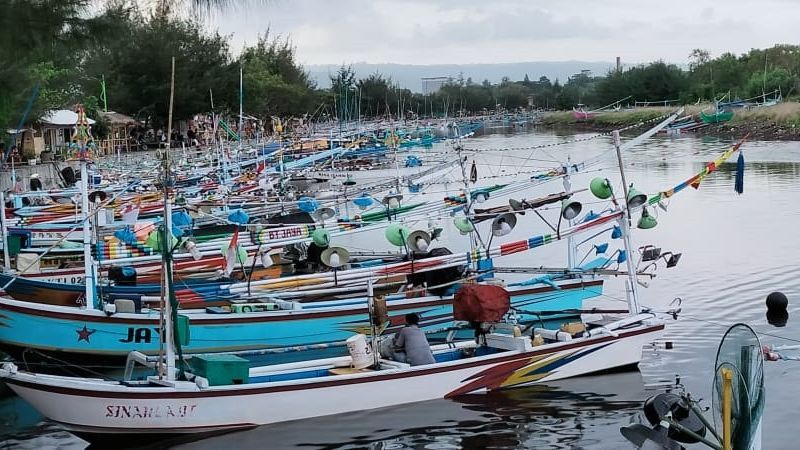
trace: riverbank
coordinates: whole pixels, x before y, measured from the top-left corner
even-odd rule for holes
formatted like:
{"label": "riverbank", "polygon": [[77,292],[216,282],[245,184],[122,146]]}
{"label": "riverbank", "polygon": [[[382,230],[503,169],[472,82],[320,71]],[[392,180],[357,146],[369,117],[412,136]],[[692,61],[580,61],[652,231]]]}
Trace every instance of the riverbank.
{"label": "riverbank", "polygon": [[[734,117],[728,122],[710,125],[691,132],[700,135],[711,135],[725,138],[738,139],[749,134],[751,139],[774,140],[800,140],[800,102],[786,102],[774,106],[750,109],[735,109]],[[580,120],[575,118],[571,111],[546,112],[541,121],[542,126],[569,127],[585,130],[604,132],[659,118],[675,110],[675,108],[651,107],[625,111],[599,113],[588,119]],[[683,115],[698,115],[701,110],[710,110],[711,104],[685,106]]]}

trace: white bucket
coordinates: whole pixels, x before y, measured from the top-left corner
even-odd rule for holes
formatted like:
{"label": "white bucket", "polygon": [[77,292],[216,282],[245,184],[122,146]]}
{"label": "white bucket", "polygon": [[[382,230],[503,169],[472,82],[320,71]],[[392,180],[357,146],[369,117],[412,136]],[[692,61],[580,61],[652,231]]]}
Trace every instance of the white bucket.
{"label": "white bucket", "polygon": [[372,352],[367,344],[366,336],[362,334],[357,334],[347,339],[346,342],[347,348],[352,360],[352,366],[356,369],[362,369],[370,366],[373,362]]}

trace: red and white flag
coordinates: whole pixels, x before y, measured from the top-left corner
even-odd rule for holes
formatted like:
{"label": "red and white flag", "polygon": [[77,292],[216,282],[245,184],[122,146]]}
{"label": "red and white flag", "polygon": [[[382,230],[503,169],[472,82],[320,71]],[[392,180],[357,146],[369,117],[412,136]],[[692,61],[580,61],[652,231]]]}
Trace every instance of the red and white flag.
{"label": "red and white flag", "polygon": [[129,224],[134,224],[137,222],[139,214],[141,207],[141,199],[137,198],[134,202],[126,204],[121,210],[122,222]]}
{"label": "red and white flag", "polygon": [[229,244],[225,254],[225,264],[224,271],[226,276],[230,276],[232,272],[233,272],[238,261],[237,260],[239,251],[238,238],[239,231],[240,230],[236,229]]}

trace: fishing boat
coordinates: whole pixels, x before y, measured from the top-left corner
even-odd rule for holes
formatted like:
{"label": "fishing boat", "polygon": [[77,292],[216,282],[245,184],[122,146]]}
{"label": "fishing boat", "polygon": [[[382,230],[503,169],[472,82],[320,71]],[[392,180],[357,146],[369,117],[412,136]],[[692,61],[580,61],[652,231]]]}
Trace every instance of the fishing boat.
{"label": "fishing boat", "polygon": [[706,124],[710,124],[721,123],[729,121],[733,118],[734,114],[733,110],[718,110],[712,113],[706,113],[704,110],[699,113],[702,121]]}
{"label": "fishing boat", "polygon": [[[228,363],[239,370],[227,383],[217,384],[219,380],[210,379],[211,372],[185,373],[192,380],[178,381],[171,377],[152,377],[141,382],[120,382],[28,373],[11,363],[0,364],[0,378],[14,391],[44,415],[74,433],[90,441],[110,435],[115,439],[149,437],[240,429],[266,424],[457,396],[463,394],[518,387],[634,365],[640,361],[642,347],[661,336],[665,324],[648,313],[590,329],[585,337],[555,340],[533,347],[530,336],[489,334],[486,346],[470,341],[433,346],[436,364],[413,366],[382,358],[369,370],[351,368],[351,357],[344,357],[252,368],[230,357]],[[197,359],[210,365],[226,359],[210,357]]]}

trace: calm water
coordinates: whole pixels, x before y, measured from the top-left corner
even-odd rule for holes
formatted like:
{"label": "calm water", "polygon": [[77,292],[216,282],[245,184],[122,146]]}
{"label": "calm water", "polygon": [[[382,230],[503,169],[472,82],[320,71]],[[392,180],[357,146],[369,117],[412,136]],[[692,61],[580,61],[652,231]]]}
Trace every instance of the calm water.
{"label": "calm water", "polygon": [[[277,425],[177,445],[181,448],[425,449],[486,448],[589,449],[629,448],[619,433],[619,427],[636,420],[643,401],[654,392],[647,385],[679,379],[697,397],[710,399],[714,357],[720,337],[730,323],[747,322],[761,334],[763,343],[792,344],[788,339],[800,339],[797,313],[800,302],[800,282],[796,281],[796,262],[800,244],[795,234],[800,230],[800,142],[748,142],[744,148],[747,165],[744,196],[733,193],[734,163],[729,163],[703,182],[699,190],[690,189],[674,197],[666,212],[658,211],[658,227],[634,234],[635,245],[653,244],[684,255],[676,269],[660,269],[649,288],[640,290],[642,303],[661,307],[677,296],[683,299],[683,316],[671,324],[664,339],[675,344],[670,351],[661,346],[646,349],[640,372],[581,378],[531,388],[444,400]],[[696,173],[705,162],[714,158],[725,143],[715,139],[657,138],[625,154],[627,178],[648,194],[666,189]],[[766,363],[767,404],[764,419],[764,449],[796,448],[791,431],[800,393],[795,387],[800,371],[800,363]],[[485,152],[475,156],[481,176],[492,175],[499,179],[516,171],[553,166],[552,160],[580,161],[603,152],[609,156],[599,168],[614,167],[609,139],[603,138],[534,151]],[[0,399],[0,448],[84,448],[86,444],[43,420],[18,398]],[[468,148],[512,148],[567,141],[581,136],[530,133],[507,136],[487,136],[464,142]],[[764,297],[778,289],[790,298],[790,318],[786,327],[776,328],[766,323]],[[562,264],[564,246],[554,245],[495,264],[533,266]],[[607,282],[606,295],[597,302],[618,307],[624,297],[621,278]],[[508,241],[541,232],[542,228],[531,214],[524,216]],[[561,190],[560,183],[524,193],[528,198]],[[585,187],[596,172],[573,178],[573,188]],[[583,193],[584,210],[605,208]],[[490,199],[486,206],[504,204],[506,199]],[[457,186],[439,186],[432,196]],[[587,252],[589,243],[578,249],[581,257]],[[603,174],[615,180],[616,172],[608,171]],[[348,243],[355,249],[363,239]],[[454,249],[464,244],[446,243]]]}

